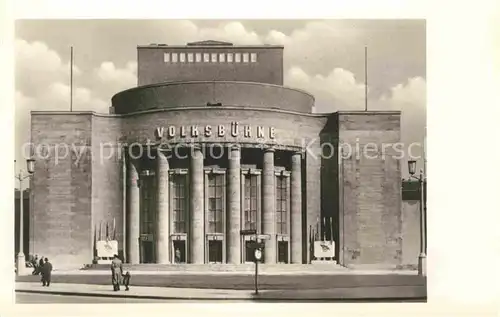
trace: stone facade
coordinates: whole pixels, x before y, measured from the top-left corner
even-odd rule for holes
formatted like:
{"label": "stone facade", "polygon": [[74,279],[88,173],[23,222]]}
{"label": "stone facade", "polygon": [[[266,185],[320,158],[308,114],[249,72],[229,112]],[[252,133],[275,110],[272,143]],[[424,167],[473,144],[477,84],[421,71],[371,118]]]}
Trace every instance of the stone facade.
{"label": "stone facade", "polygon": [[[215,125],[221,124],[221,116],[225,114],[226,130],[230,132],[230,122],[253,126],[272,126],[275,130],[275,140],[266,139],[260,142],[254,138],[224,136],[218,138],[225,142],[243,145],[262,144],[288,150],[302,150],[300,162],[301,225],[297,226],[292,220],[294,231],[301,227],[300,239],[293,240],[292,245],[301,244],[301,262],[307,262],[310,258],[308,242],[308,229],[315,226],[319,218],[332,216],[335,220],[334,236],[338,246],[338,261],[343,265],[374,264],[398,265],[402,263],[401,233],[403,222],[401,211],[400,172],[399,162],[389,155],[384,158],[368,160],[361,155],[359,160],[354,154],[340,163],[336,154],[327,159],[319,157],[323,147],[323,157],[329,156],[321,142],[341,143],[362,146],[370,141],[378,144],[395,143],[399,137],[399,113],[338,113],[331,115],[300,114],[275,110],[222,108],[206,108],[202,109],[173,109],[152,113],[137,114],[133,116],[99,115],[88,113],[50,113],[34,112],[32,116],[33,127],[60,126],[58,130],[46,130],[37,134],[34,128],[34,144],[49,144],[52,150],[61,142],[76,142],[73,156],[60,160],[56,166],[54,155],[37,163],[34,191],[35,199],[34,205],[37,225],[34,239],[37,249],[58,258],[62,256],[77,256],[65,250],[66,244],[58,246],[56,240],[47,243],[48,248],[44,249],[42,241],[50,241],[54,233],[69,236],[78,246],[78,260],[83,263],[89,262],[92,257],[92,234],[100,224],[116,223],[116,238],[123,253],[127,243],[135,243],[134,239],[127,240],[124,234],[126,209],[123,204],[130,203],[132,188],[124,186],[123,159],[117,156],[119,147],[135,142],[157,144],[154,130],[165,122],[178,126],[177,122],[184,124]],[[194,138],[188,135],[184,137],[177,136],[163,142],[174,144],[184,142],[216,143],[216,136]],[[86,146],[71,134],[76,124],[82,126],[75,133],[88,137]],[[57,223],[61,216],[71,219],[78,219],[78,223]],[[85,228],[89,231],[82,240],[74,228]],[[263,197],[263,211],[274,204],[264,207],[267,198]],[[292,250],[291,258],[296,262],[296,253]],[[80,203],[72,206],[72,200]],[[295,183],[292,190],[297,191]]]}
{"label": "stone facade", "polygon": [[[138,86],[170,81],[215,81],[233,81],[266,83],[278,85],[283,85],[283,46],[235,46],[230,43],[200,42],[193,45],[182,46],[152,45],[138,46]],[[256,60],[252,62],[251,57],[245,62],[242,55],[240,62],[236,61],[234,54],[245,54],[255,54]],[[166,63],[164,54],[177,54],[178,59],[174,62],[172,58]],[[233,54],[233,61],[227,61],[227,54]],[[193,54],[193,60],[189,62],[187,54]],[[201,61],[196,61],[196,54],[201,54]],[[209,60],[205,61],[203,54],[209,54]],[[212,62],[212,54],[216,54],[216,62]],[[225,55],[224,61],[220,61],[220,53]],[[185,61],[181,61],[179,54],[184,54]]]}
{"label": "stone facade", "polygon": [[[321,232],[336,241],[336,261],[345,266],[367,265],[396,266],[404,263],[403,231],[407,232],[401,205],[401,177],[400,164],[391,146],[400,140],[400,112],[336,112],[329,114],[313,114],[314,97],[302,91],[281,87],[282,75],[276,77],[274,72],[282,72],[281,66],[272,67],[262,78],[249,71],[247,83],[243,75],[232,78],[222,64],[219,78],[204,64],[206,76],[195,82],[158,83],[178,72],[178,80],[192,80],[197,73],[178,70],[154,70],[149,63],[160,52],[181,49],[174,47],[141,47],[139,51],[139,82],[155,84],[124,91],[114,96],[111,114],[84,112],[32,112],[32,141],[40,153],[35,153],[36,169],[33,180],[33,217],[35,224],[30,248],[52,259],[59,266],[67,262],[77,266],[93,261],[96,241],[107,237],[118,240],[119,253],[130,263],[152,262],[165,264],[180,260],[189,263],[218,262],[236,264],[245,262],[247,239],[240,236],[240,230],[249,223],[268,238],[264,255],[265,263],[309,263],[313,257],[309,238],[312,231],[324,217],[333,219],[333,232]],[[370,142],[378,147],[378,154],[369,160],[356,149],[348,156],[338,154],[337,146],[362,147]],[[263,49],[257,60],[265,64],[269,53],[269,63],[283,62],[280,49]],[[198,156],[215,144],[231,155],[216,159]],[[181,144],[185,159],[169,156]],[[186,176],[184,185],[180,186],[178,174]],[[178,258],[174,251],[180,248],[186,252]],[[224,189],[221,195],[215,194],[217,185]],[[132,158],[138,151],[145,151],[141,157]],[[210,75],[219,81],[206,82]],[[265,70],[256,66],[255,74]],[[179,218],[179,210],[186,214]]]}

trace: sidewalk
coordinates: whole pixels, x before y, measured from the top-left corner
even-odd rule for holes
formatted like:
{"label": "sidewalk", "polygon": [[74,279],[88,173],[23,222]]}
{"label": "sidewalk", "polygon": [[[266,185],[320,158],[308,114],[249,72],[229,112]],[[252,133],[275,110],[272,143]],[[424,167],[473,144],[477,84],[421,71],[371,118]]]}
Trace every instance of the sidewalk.
{"label": "sidewalk", "polygon": [[237,300],[328,300],[351,299],[382,299],[386,298],[395,299],[422,299],[426,297],[426,292],[425,287],[421,286],[360,287],[296,290],[261,290],[257,296],[250,290],[195,289],[191,288],[136,287],[132,286],[129,291],[122,290],[118,292],[114,292],[111,285],[68,284],[64,283],[57,283],[53,284],[49,287],[42,287],[40,283],[28,282],[16,282],[16,292],[53,294],[62,295],[97,296],[102,297],[120,297],[152,299],[180,299],[203,300],[222,300],[226,299]]}
{"label": "sidewalk", "polygon": [[[269,271],[259,270],[259,275],[286,275],[290,276],[297,275],[417,275],[419,272],[412,270],[355,270],[343,269],[345,270],[303,271]],[[178,271],[156,270],[140,271],[134,270],[133,275],[254,275],[254,271]],[[52,271],[52,275],[108,275],[110,274],[109,270],[62,270],[56,270]]]}

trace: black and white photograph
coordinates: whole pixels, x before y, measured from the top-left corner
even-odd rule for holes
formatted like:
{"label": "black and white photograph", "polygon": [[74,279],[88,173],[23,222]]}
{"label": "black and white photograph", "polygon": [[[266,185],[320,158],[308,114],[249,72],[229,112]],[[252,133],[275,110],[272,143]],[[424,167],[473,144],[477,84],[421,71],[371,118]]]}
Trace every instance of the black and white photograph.
{"label": "black and white photograph", "polygon": [[425,19],[237,20],[16,20],[15,25],[15,218],[13,267],[17,303],[153,303],[199,301],[226,302],[426,302],[427,296],[426,52],[426,23]]}

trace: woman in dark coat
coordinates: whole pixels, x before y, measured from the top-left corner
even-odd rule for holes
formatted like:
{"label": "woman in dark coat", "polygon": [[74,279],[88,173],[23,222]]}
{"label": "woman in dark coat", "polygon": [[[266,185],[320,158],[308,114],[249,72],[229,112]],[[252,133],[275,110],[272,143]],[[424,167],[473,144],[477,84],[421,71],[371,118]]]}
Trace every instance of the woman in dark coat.
{"label": "woman in dark coat", "polygon": [[48,258],[45,258],[45,263],[44,261],[42,268],[41,266],[42,284],[44,286],[50,286],[51,278],[52,265],[48,260]]}

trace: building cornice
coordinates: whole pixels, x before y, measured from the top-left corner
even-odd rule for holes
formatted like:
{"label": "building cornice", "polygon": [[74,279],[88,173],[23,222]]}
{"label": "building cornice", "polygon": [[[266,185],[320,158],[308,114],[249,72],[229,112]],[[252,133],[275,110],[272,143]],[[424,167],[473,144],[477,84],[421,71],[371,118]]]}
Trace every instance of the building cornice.
{"label": "building cornice", "polygon": [[185,45],[174,45],[150,44],[148,45],[137,45],[137,49],[183,49],[188,50],[211,49],[219,49],[223,50],[232,49],[284,49],[284,46],[280,45],[240,45],[242,46],[236,45],[193,45],[189,46]]}
{"label": "building cornice", "polygon": [[91,111],[30,111],[31,115],[89,115],[97,117],[107,117],[111,118],[132,117],[134,116],[150,114],[162,112],[169,112],[189,110],[204,110],[211,109],[218,110],[222,109],[227,110],[245,110],[278,113],[288,114],[314,118],[326,118],[335,115],[401,115],[401,111],[340,111],[329,113],[307,113],[285,110],[279,109],[267,108],[240,106],[226,106],[221,106],[214,107],[200,106],[182,107],[164,108],[160,108],[141,111],[124,114],[108,114]]}
{"label": "building cornice", "polygon": [[120,94],[137,90],[160,87],[165,86],[184,85],[199,84],[235,84],[250,85],[281,88],[282,89],[295,91],[306,95],[310,97],[315,100],[314,95],[304,90],[283,85],[272,84],[268,83],[255,82],[247,81],[241,81],[219,80],[191,80],[187,81],[168,81],[164,82],[145,85],[134,87],[118,92],[114,95],[113,95],[111,99]]}

